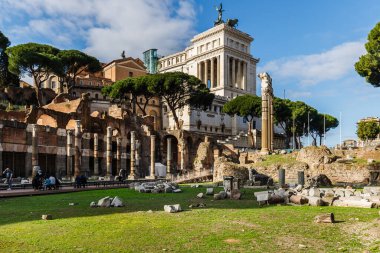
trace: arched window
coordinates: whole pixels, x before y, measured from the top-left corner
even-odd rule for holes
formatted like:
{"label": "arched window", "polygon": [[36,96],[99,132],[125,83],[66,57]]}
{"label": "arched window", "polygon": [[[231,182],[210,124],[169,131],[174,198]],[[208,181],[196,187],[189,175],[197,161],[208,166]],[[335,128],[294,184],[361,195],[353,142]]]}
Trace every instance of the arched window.
{"label": "arched window", "polygon": [[96,92],[95,97],[95,99],[98,99],[98,94]]}
{"label": "arched window", "polygon": [[74,92],[72,93],[73,97],[76,97],[76,92]]}

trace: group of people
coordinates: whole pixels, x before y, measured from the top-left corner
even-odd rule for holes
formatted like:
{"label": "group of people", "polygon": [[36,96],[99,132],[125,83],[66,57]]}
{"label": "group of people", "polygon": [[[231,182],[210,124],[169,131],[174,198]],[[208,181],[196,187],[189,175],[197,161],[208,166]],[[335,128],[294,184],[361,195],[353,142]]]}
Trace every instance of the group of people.
{"label": "group of people", "polygon": [[55,189],[53,190],[59,189],[60,183],[60,181],[53,175],[48,176],[50,177],[44,177],[41,170],[39,170],[33,178],[32,181],[32,185],[34,190],[50,190]]}

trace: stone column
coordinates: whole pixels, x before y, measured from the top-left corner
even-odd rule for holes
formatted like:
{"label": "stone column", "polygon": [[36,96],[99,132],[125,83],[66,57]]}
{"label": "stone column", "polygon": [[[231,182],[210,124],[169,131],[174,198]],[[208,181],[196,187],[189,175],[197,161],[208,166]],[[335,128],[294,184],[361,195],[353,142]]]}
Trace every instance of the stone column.
{"label": "stone column", "polygon": [[74,177],[78,176],[80,175],[80,171],[81,163],[80,165],[81,157],[81,122],[80,120],[76,120],[75,133],[74,131],[75,139],[75,144],[74,142],[75,147],[75,151],[74,166]]}
{"label": "stone column", "polygon": [[112,175],[112,139],[112,129],[111,127],[107,127],[106,146],[106,166],[107,170],[106,175],[107,177],[111,177]]}
{"label": "stone column", "polygon": [[167,139],[167,177],[170,177],[171,175],[172,155],[172,140],[169,136]]}
{"label": "stone column", "polygon": [[247,64],[244,60],[243,62],[243,69],[242,82],[243,90],[247,90],[247,81],[246,83],[247,79]]}
{"label": "stone column", "polygon": [[99,148],[99,138],[97,133],[95,133],[94,136],[94,175],[99,175],[99,156],[98,152]]}
{"label": "stone column", "polygon": [[32,126],[32,167],[37,166],[38,166],[39,161],[38,160],[38,141],[37,130],[37,126],[38,125],[34,124]]}
{"label": "stone column", "polygon": [[122,139],[121,137],[117,137],[116,142],[117,140],[117,150],[116,154],[117,164],[117,174],[118,176],[121,169],[121,151],[122,145],[121,147]]}
{"label": "stone column", "polygon": [[224,72],[226,76],[225,77],[224,85],[225,87],[227,86],[231,86],[230,81],[230,70],[229,57],[227,54],[225,57],[225,62],[224,60],[225,67],[223,72]]}
{"label": "stone column", "polygon": [[237,82],[237,88],[241,88],[240,89],[242,88],[241,79],[242,81],[241,74],[241,61],[237,59],[236,61],[237,63],[237,78],[236,76]]}
{"label": "stone column", "polygon": [[268,106],[270,110],[269,117],[270,117],[269,128],[269,132],[270,142],[269,140],[270,148],[270,152],[273,152],[274,148],[274,118],[273,101],[273,96],[270,96],[269,101],[269,106]]}
{"label": "stone column", "polygon": [[155,135],[151,135],[150,137],[151,141],[150,156],[150,178],[154,179],[155,177],[155,160],[156,144],[156,137]]}
{"label": "stone column", "polygon": [[201,79],[201,63],[199,63],[201,62],[197,63],[197,78],[200,79]]}
{"label": "stone column", "polygon": [[136,144],[135,131],[131,131],[131,141],[130,158],[130,164],[131,162],[130,169],[131,170],[130,172],[129,179],[136,179],[138,178],[136,172],[136,156],[135,152]]}
{"label": "stone column", "polygon": [[72,143],[72,130],[67,130],[67,159],[66,176],[69,178],[73,177],[72,176],[73,167],[72,169],[73,160]]}
{"label": "stone column", "polygon": [[232,58],[232,74],[231,72],[232,76],[231,80],[232,84],[232,87],[236,87],[236,81],[235,77],[236,79],[235,66],[235,60],[236,59]]}
{"label": "stone column", "polygon": [[215,58],[212,58],[211,61],[211,79],[210,77],[211,81],[211,88],[215,87],[215,81],[214,77],[215,73],[214,70],[215,65],[214,67],[214,62]]}
{"label": "stone column", "polygon": [[263,94],[262,97],[262,130],[261,137],[262,135],[261,152],[263,154],[267,154],[269,153],[268,146],[268,104],[268,98],[266,94]]}
{"label": "stone column", "polygon": [[204,80],[203,80],[207,87],[208,83],[208,60],[205,60],[204,63]]}
{"label": "stone column", "polygon": [[220,81],[220,68],[221,70],[220,61],[220,56],[217,56],[217,71],[216,75],[217,79],[216,87],[220,87],[221,86]]}

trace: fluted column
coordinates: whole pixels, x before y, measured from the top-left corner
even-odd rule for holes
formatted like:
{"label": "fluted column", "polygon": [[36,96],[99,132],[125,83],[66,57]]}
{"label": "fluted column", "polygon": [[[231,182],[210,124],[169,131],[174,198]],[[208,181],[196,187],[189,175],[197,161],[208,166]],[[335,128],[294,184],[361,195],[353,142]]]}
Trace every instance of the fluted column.
{"label": "fluted column", "polygon": [[99,138],[97,133],[95,133],[94,136],[94,175],[99,175],[99,158],[98,152],[99,146],[98,148],[99,142]]}
{"label": "fluted column", "polygon": [[130,166],[131,171],[130,172],[129,179],[136,179],[138,178],[136,172],[136,151],[135,153],[136,148],[136,144],[135,131],[131,131],[131,142],[130,161],[131,165]]}
{"label": "fluted column", "polygon": [[37,126],[38,125],[34,124],[32,126],[32,166],[38,166],[38,141],[37,130]]}
{"label": "fluted column", "polygon": [[214,72],[214,66],[215,68],[214,63],[215,58],[212,58],[211,61],[211,79],[210,77],[211,81],[211,88],[215,87],[215,81],[214,77],[215,73]]}
{"label": "fluted column", "polygon": [[71,130],[67,130],[67,149],[67,158],[66,175],[67,177],[71,178],[72,174],[72,169],[73,171],[72,164],[73,155],[72,152],[72,132]]}
{"label": "fluted column", "polygon": [[232,75],[231,79],[232,83],[232,87],[236,87],[236,77],[235,62],[236,61],[233,57],[232,59],[232,71],[231,75]]}
{"label": "fluted column", "polygon": [[74,175],[75,177],[80,175],[81,171],[80,172],[81,160],[81,122],[80,120],[76,120],[75,133],[74,131],[75,138],[74,147],[75,145],[74,170]]}
{"label": "fluted column", "polygon": [[106,173],[107,177],[113,176],[112,175],[112,129],[111,127],[107,127],[106,144],[106,167],[107,171]]}
{"label": "fluted column", "polygon": [[243,78],[242,82],[243,90],[247,90],[247,82],[246,84],[247,78],[247,64],[244,60],[243,62],[243,73],[242,80]]}
{"label": "fluted column", "polygon": [[268,147],[268,106],[268,99],[267,94],[262,94],[262,134],[261,132],[262,138],[261,149],[261,153],[266,154],[270,153],[269,152]]}
{"label": "fluted column", "polygon": [[171,172],[172,168],[171,169],[172,161],[172,141],[171,137],[168,137],[167,140],[167,177],[170,177],[171,176]]}
{"label": "fluted column", "polygon": [[270,152],[273,152],[274,150],[274,119],[273,102],[273,96],[271,96],[269,102],[270,114],[269,112],[270,118],[270,123],[269,127],[270,135],[270,143],[269,141],[270,147]]}
{"label": "fluted column", "polygon": [[204,63],[204,82],[206,85],[207,87],[208,85],[208,60],[205,60]]}
{"label": "fluted column", "polygon": [[155,160],[156,144],[156,137],[155,135],[151,135],[150,137],[151,141],[150,154],[150,178],[155,178]]}
{"label": "fluted column", "polygon": [[197,65],[197,78],[201,80],[202,79],[201,74],[201,62],[198,62]]}
{"label": "fluted column", "polygon": [[220,66],[221,68],[220,64],[221,66],[220,61],[220,56],[217,56],[217,75],[216,73],[217,80],[216,87],[220,87],[221,86],[220,81]]}
{"label": "fluted column", "polygon": [[117,174],[118,176],[121,169],[121,156],[122,150],[121,152],[122,145],[121,147],[122,139],[121,137],[117,137],[116,142],[117,140],[117,150],[116,154],[117,164]]}
{"label": "fluted column", "polygon": [[241,74],[241,62],[238,58],[236,61],[237,65],[237,88],[241,88],[240,89],[242,88],[241,79],[242,81]]}

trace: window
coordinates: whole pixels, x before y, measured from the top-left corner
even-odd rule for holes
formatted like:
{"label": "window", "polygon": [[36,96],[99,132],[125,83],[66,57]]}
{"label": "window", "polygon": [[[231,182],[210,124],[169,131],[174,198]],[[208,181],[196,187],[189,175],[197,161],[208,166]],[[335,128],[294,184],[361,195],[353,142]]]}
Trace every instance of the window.
{"label": "window", "polygon": [[212,132],[212,127],[210,127],[210,132]]}
{"label": "window", "polygon": [[96,92],[95,97],[96,101],[98,98],[98,94]]}
{"label": "window", "polygon": [[217,112],[218,110],[218,106],[214,106],[214,112]]}
{"label": "window", "polygon": [[52,89],[55,89],[56,87],[56,82],[54,81],[52,81],[51,86]]}
{"label": "window", "polygon": [[143,103],[143,99],[141,98],[139,99],[140,103]]}
{"label": "window", "polygon": [[168,112],[167,111],[167,107],[165,106],[163,106],[164,113]]}
{"label": "window", "polygon": [[92,81],[90,81],[89,83],[90,87],[92,85]]}
{"label": "window", "polygon": [[76,97],[76,92],[74,92],[72,93],[73,97]]}
{"label": "window", "polygon": [[155,104],[155,100],[152,100],[152,104]]}
{"label": "window", "polygon": [[129,77],[133,77],[133,72],[129,72]]}
{"label": "window", "polygon": [[106,94],[105,96],[104,94],[103,99],[106,100],[107,98]]}
{"label": "window", "polygon": [[234,96],[232,92],[231,93],[231,98],[235,97]]}
{"label": "window", "polygon": [[80,80],[80,85],[83,85],[83,80]]}
{"label": "window", "polygon": [[207,131],[207,126],[204,127],[205,131]]}
{"label": "window", "polygon": [[215,132],[218,132],[218,128],[215,128]]}

